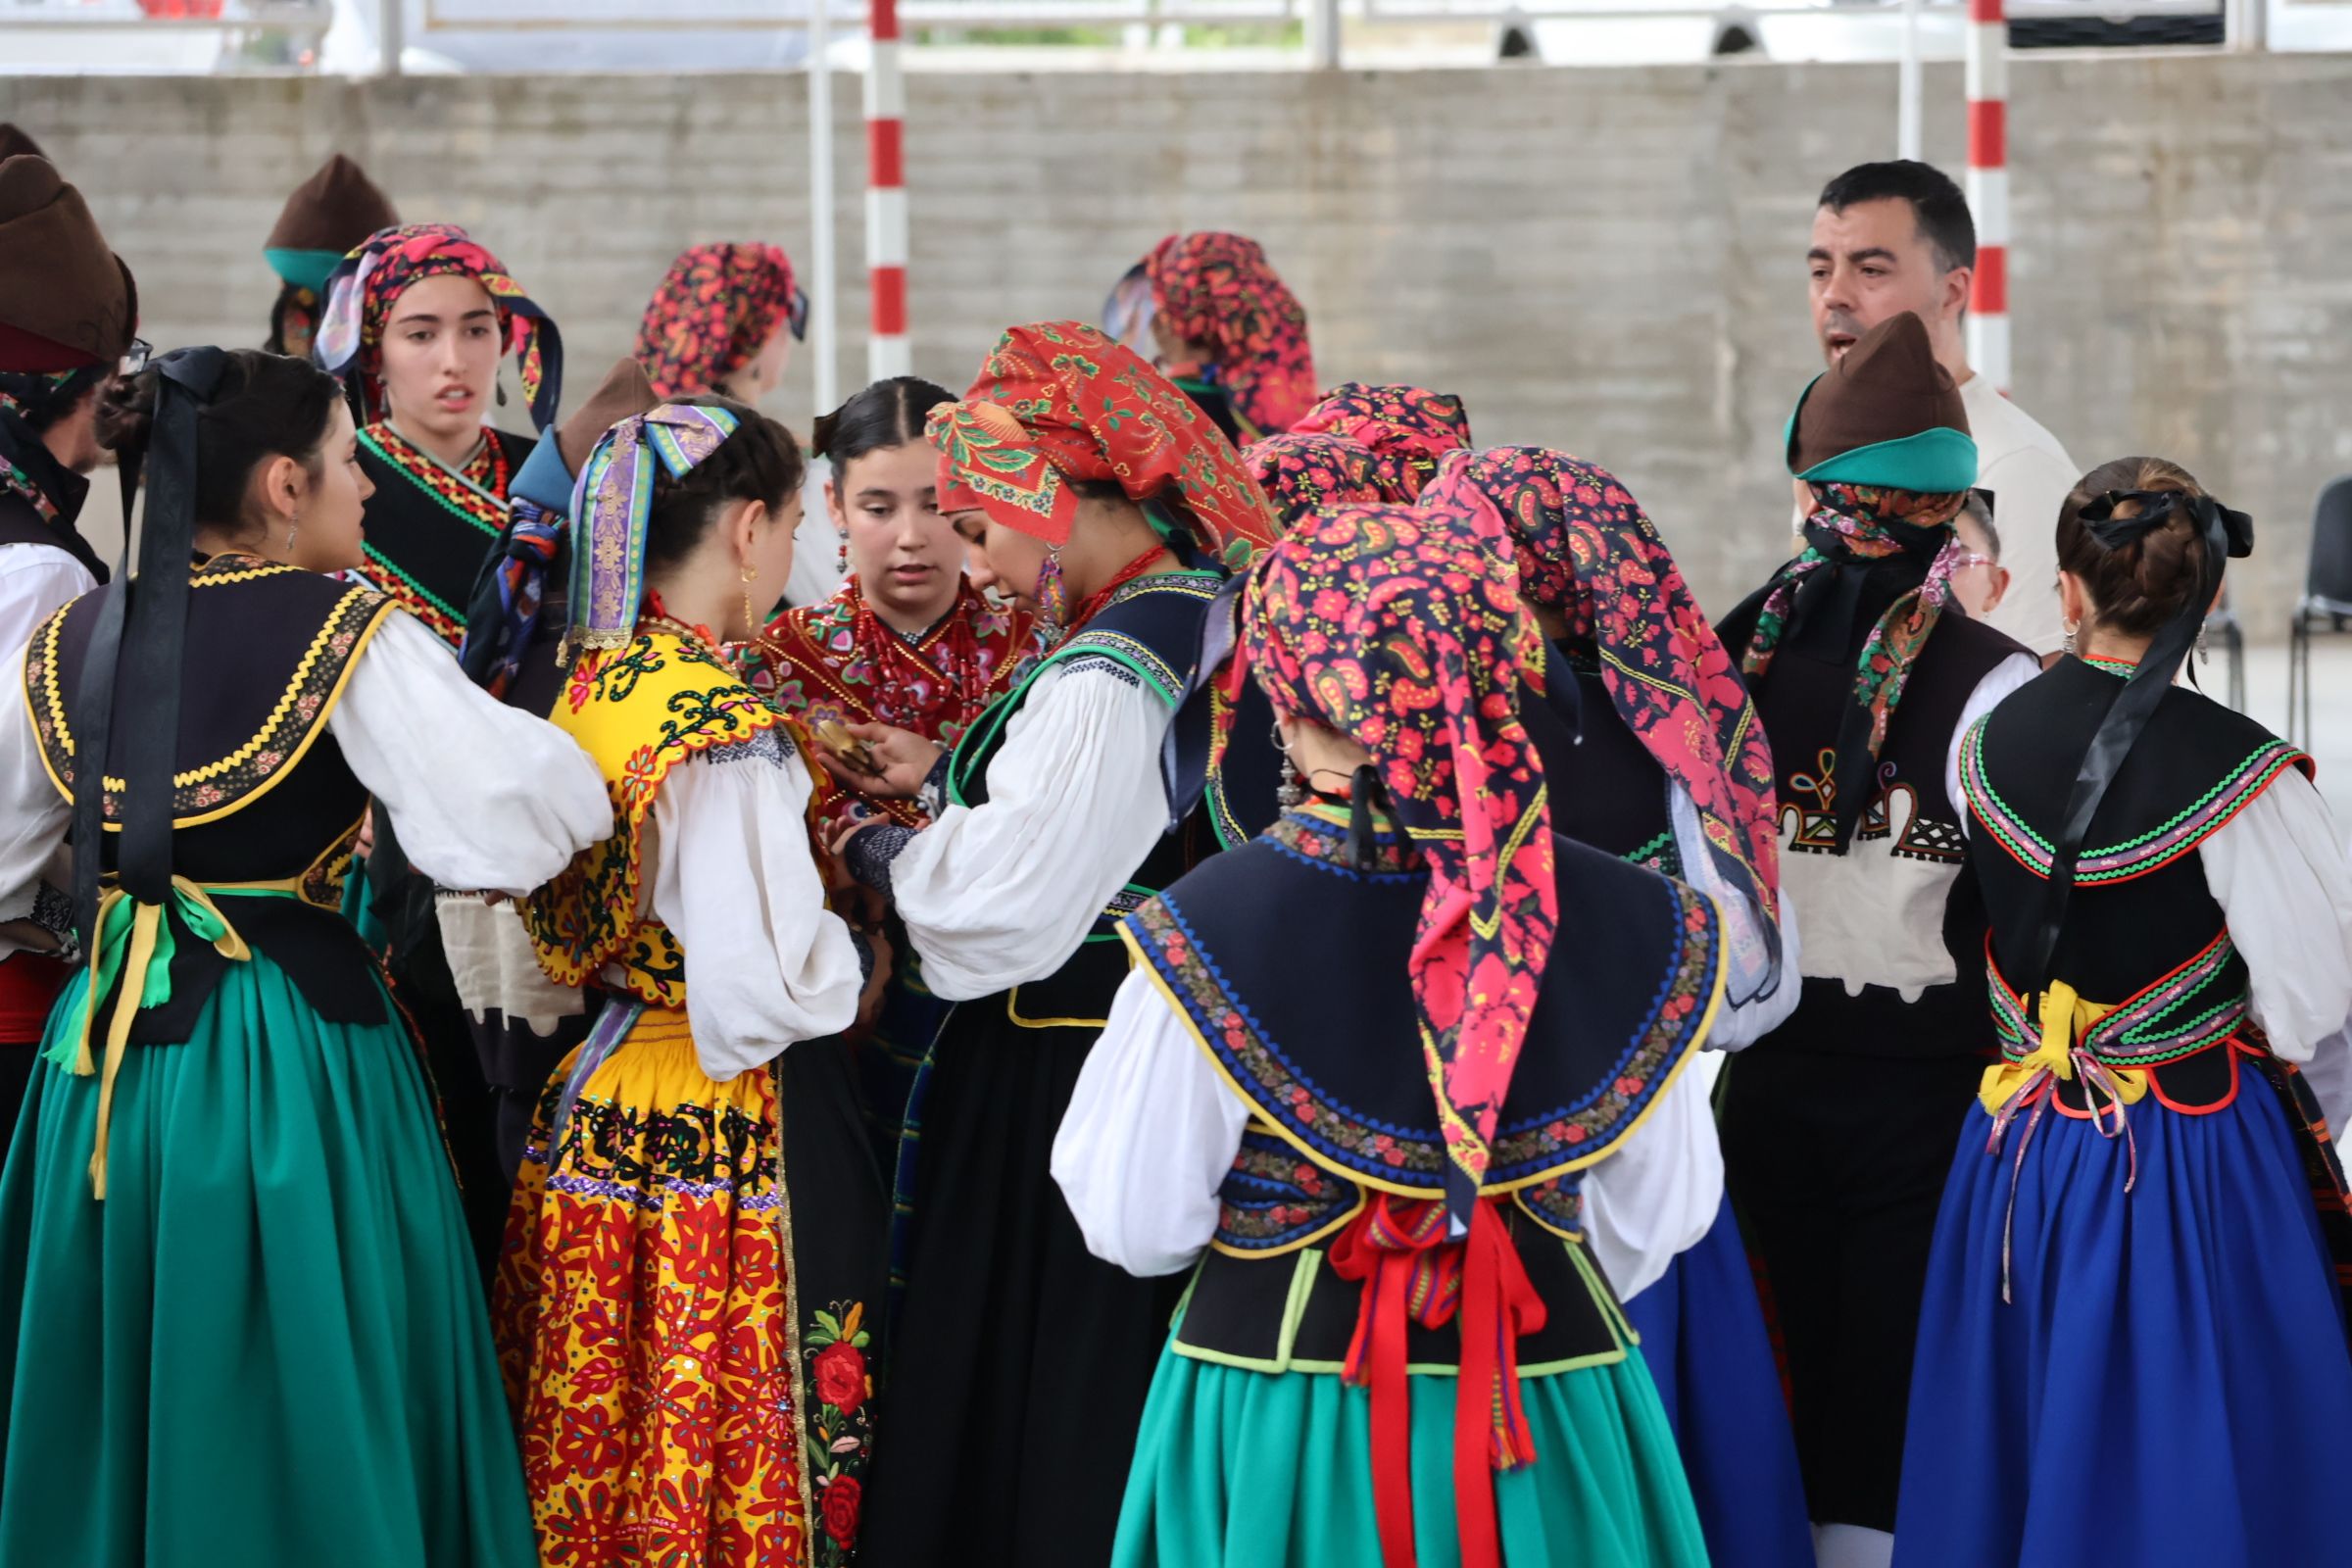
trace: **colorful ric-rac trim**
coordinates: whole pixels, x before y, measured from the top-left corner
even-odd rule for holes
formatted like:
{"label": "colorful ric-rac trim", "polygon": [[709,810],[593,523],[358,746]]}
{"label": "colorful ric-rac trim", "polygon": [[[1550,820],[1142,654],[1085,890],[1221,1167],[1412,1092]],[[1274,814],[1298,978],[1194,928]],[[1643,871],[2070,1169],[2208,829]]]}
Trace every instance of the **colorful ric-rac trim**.
{"label": "colorful ric-rac trim", "polygon": [[[2116,846],[2083,852],[2078,861],[2074,880],[2080,885],[2119,882],[2154,872],[2191,850],[2237,813],[2288,765],[2309,766],[2307,756],[2284,741],[2273,740],[2262,746],[2211,787],[2199,800],[2161,825]],[[1983,752],[1985,719],[1970,729],[1962,747],[1962,789],[1972,813],[2020,864],[2036,876],[2047,878],[2054,858],[2053,848],[2003,802],[1987,778]]]}
{"label": "colorful ric-rac trim", "polygon": [[[2202,952],[2116,1007],[2082,1036],[2077,1049],[2112,1068],[2147,1068],[2179,1060],[2232,1037],[2246,1018],[2250,995],[2242,983],[2230,996],[2212,1000],[2203,994],[2228,971],[2237,954],[2226,927]],[[2003,1054],[2011,1061],[2023,1060],[2040,1043],[2028,999],[2015,993],[1987,952],[1987,976],[1992,1008]]]}

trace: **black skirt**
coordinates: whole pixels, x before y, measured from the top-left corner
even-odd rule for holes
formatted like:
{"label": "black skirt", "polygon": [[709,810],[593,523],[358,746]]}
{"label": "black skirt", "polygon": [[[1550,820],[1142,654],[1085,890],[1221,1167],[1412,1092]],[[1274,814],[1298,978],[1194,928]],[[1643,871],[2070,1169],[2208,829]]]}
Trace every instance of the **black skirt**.
{"label": "black skirt", "polygon": [[1118,944],[1094,942],[1050,981],[956,1007],[926,1062],[914,1212],[859,1557],[870,1568],[914,1568],[954,1561],[1020,1562],[1027,1568],[1098,1568],[1108,1559],[1144,1402],[1186,1275],[1141,1280],[1093,1257],[1048,1168],[1053,1141],[1126,965]]}

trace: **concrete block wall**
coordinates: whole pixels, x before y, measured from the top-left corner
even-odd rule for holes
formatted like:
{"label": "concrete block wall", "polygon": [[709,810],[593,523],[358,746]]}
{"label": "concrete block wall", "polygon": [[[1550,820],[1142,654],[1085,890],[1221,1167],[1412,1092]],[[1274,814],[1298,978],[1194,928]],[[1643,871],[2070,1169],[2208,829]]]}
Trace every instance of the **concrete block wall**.
{"label": "concrete block wall", "polygon": [[[1001,326],[1041,317],[1094,317],[1118,272],[1168,230],[1215,225],[1254,233],[1307,305],[1322,378],[1414,379],[1466,397],[1481,440],[1559,444],[1613,466],[1647,504],[1709,608],[1731,605],[1787,548],[1782,420],[1818,361],[1806,319],[1803,251],[1815,192],[1840,167],[1892,150],[1893,68],[1731,62],[1706,68],[1235,74],[915,74],[908,86],[913,337],[917,369],[958,390]],[[2166,54],[2018,56],[2011,114],[2015,394],[2084,465],[2137,450],[2175,457],[2260,521],[2261,548],[2231,578],[2253,633],[2276,637],[2301,577],[2315,492],[2352,460],[2352,56]],[[794,76],[320,78],[0,78],[0,114],[39,136],[81,186],[141,281],[148,336],[157,343],[259,341],[273,289],[258,250],[284,194],[334,149],[360,157],[412,219],[455,220],[475,230],[563,323],[575,397],[629,346],[643,302],[678,247],[697,240],[763,237],[807,253],[806,83]],[[837,83],[844,386],[863,376],[862,139],[854,81]],[[1928,69],[1928,156],[1957,172],[1962,160],[1959,70]],[[806,359],[797,361],[773,410],[804,432],[810,416]]]}

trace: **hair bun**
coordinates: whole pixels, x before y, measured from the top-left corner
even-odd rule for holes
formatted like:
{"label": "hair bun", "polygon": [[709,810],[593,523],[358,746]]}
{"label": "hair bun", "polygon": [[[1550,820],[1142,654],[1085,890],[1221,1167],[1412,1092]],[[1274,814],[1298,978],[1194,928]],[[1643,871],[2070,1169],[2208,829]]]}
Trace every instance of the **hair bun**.
{"label": "hair bun", "polygon": [[151,366],[133,375],[112,377],[102,390],[96,416],[98,440],[102,446],[119,454],[143,452],[151,437],[161,377],[160,369]]}
{"label": "hair bun", "polygon": [[844,409],[816,416],[813,423],[810,451],[813,456],[826,457],[830,455],[830,450],[843,414],[847,408],[846,404]]}

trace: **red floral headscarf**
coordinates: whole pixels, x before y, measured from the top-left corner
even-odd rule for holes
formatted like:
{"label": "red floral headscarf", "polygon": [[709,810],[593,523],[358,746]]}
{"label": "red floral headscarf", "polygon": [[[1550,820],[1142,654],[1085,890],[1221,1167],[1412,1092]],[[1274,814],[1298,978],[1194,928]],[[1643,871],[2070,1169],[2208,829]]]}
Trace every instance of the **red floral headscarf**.
{"label": "red floral headscarf", "polygon": [[1225,675],[1227,697],[1238,699],[1243,678],[1254,677],[1279,710],[1317,720],[1367,748],[1391,808],[1422,854],[1431,872],[1409,963],[1426,1062],[1448,1156],[1446,1202],[1451,1234],[1465,1235],[1491,1157],[1491,1142],[1527,1031],[1558,921],[1553,854],[1544,772],[1519,718],[1519,688],[1543,658],[1541,634],[1521,607],[1507,544],[1492,513],[1444,517],[1406,507],[1339,508],[1306,518],[1260,560],[1245,594],[1238,650]]}
{"label": "red floral headscarf", "polygon": [[1397,503],[1410,498],[1392,494],[1384,483],[1381,465],[1373,453],[1349,439],[1320,434],[1285,434],[1267,437],[1245,448],[1242,455],[1250,472],[1272,503],[1286,530],[1326,507]]}
{"label": "red floral headscarf", "polygon": [[1207,416],[1152,367],[1089,324],[1063,320],[1009,328],[983,365],[964,400],[933,408],[925,434],[940,455],[938,507],[943,513],[983,509],[994,522],[1058,545],[1067,541],[1079,502],[1072,481],[1115,481],[1130,499],[1177,503],[1206,550],[1237,565],[1277,537],[1280,524],[1241,459]]}
{"label": "red floral headscarf", "polygon": [[562,353],[556,322],[523,292],[499,259],[454,224],[412,224],[377,231],[346,257],[328,278],[314,352],[321,367],[340,377],[358,369],[365,423],[382,417],[381,342],[391,308],[405,289],[428,277],[454,273],[474,277],[491,297],[507,351],[519,358],[521,386],[536,429],[545,430],[553,420],[561,394]]}
{"label": "red floral headscarf", "polygon": [[1144,260],[1156,313],[1182,340],[1207,345],[1242,416],[1263,433],[1288,430],[1313,400],[1316,387],[1304,310],[1268,263],[1258,242],[1230,232],[1204,231],[1164,238]]}
{"label": "red floral headscarf", "polygon": [[781,325],[788,325],[797,338],[805,332],[808,305],[785,251],[771,244],[714,243],[690,247],[675,260],[645,311],[633,354],[647,371],[656,395],[666,399],[706,393],[756,358]]}
{"label": "red floral headscarf", "polygon": [[1393,475],[1389,485],[1399,493],[1387,499],[1405,504],[1417,499],[1446,453],[1472,447],[1472,430],[1461,399],[1413,386],[1346,382],[1326,394],[1291,427],[1297,432],[1326,432],[1351,439],[1376,453]]}
{"label": "red floral headscarf", "polygon": [[1476,514],[1508,531],[1524,597],[1566,617],[1571,641],[1592,646],[1599,658],[1603,682],[1618,713],[1663,770],[1690,796],[1717,876],[1752,903],[1765,928],[1765,974],[1777,972],[1778,860],[1774,767],[1765,735],[1734,661],[1688,588],[1671,554],[1639,504],[1607,470],[1558,451],[1521,445],[1447,457],[1420,502],[1425,510],[1447,515]]}

